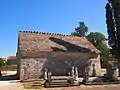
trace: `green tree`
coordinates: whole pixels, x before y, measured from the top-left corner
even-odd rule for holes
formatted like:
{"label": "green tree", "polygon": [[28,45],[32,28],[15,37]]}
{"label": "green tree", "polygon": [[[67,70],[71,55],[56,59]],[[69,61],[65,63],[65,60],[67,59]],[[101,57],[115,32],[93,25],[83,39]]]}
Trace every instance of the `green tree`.
{"label": "green tree", "polygon": [[0,58],[0,76],[2,76],[1,70],[1,66],[5,65],[4,64],[4,62],[2,58]]}
{"label": "green tree", "polygon": [[106,38],[102,33],[98,32],[90,32],[90,34],[85,37],[93,44],[93,45],[97,47],[100,43],[104,44],[106,40]]}
{"label": "green tree", "polygon": [[90,34],[86,37],[95,47],[101,51],[101,57],[100,57],[102,64],[102,66],[106,66],[109,59],[108,56],[109,58],[109,49],[105,42],[106,42],[106,38],[102,33],[98,32],[90,32]]}
{"label": "green tree", "polygon": [[[107,26],[108,38],[108,43],[111,48],[110,51],[113,56],[118,59],[118,60],[120,64],[120,54],[119,56],[120,52],[120,0],[108,0],[108,4],[107,2],[105,9],[106,7],[106,22]],[[120,65],[119,67],[119,77],[120,75]]]}
{"label": "green tree", "polygon": [[80,36],[81,36],[85,37],[87,32],[88,32],[88,28],[85,24],[84,22],[79,22],[79,27],[75,28],[75,32],[72,32],[71,35]]}
{"label": "green tree", "polygon": [[90,34],[88,35],[85,34],[88,32],[88,28],[85,24],[84,22],[79,22],[79,27],[75,28],[75,32],[71,33],[72,35],[79,36],[83,36],[87,38],[95,47],[101,51],[101,57],[102,65],[105,66],[106,66],[107,63],[105,62],[107,62],[109,58],[108,59],[109,55],[109,49],[105,42],[106,42],[106,38],[102,33],[98,32],[90,32]]}

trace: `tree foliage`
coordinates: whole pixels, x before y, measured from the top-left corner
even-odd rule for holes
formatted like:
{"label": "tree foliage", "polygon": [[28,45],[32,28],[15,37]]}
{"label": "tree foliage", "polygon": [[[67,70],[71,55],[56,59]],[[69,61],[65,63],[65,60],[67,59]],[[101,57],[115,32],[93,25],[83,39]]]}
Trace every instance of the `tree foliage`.
{"label": "tree foliage", "polygon": [[[120,0],[108,0],[108,4],[107,2],[105,9],[106,7],[106,22],[107,26],[108,38],[108,43],[111,49],[110,50],[110,51],[113,57],[114,56],[117,60],[118,58],[119,64],[120,62],[120,54],[119,56],[120,52]],[[119,68],[119,77],[120,75],[120,66]]]}
{"label": "tree foliage", "polygon": [[102,44],[105,43],[106,39],[106,38],[102,33],[98,32],[90,32],[89,36],[88,34],[86,38],[95,46],[97,47],[101,42]]}
{"label": "tree foliage", "polygon": [[2,58],[0,58],[0,78],[2,75],[1,70],[1,66],[5,65],[4,64],[4,62]]}
{"label": "tree foliage", "polygon": [[95,47],[101,51],[101,57],[100,57],[102,64],[103,67],[107,66],[107,61],[109,61],[109,57],[108,59],[109,55],[109,49],[105,42],[106,42],[106,38],[102,33],[98,32],[90,32],[90,34],[86,37]]}
{"label": "tree foliage", "polygon": [[83,36],[87,38],[95,47],[101,51],[101,57],[102,65],[105,66],[106,66],[106,62],[110,59],[108,58],[109,56],[109,49],[105,42],[106,42],[106,38],[105,35],[101,34],[103,33],[97,32],[90,32],[90,34],[86,35],[87,31],[88,33],[88,28],[85,24],[84,22],[79,22],[79,27],[75,28],[75,32],[72,33],[72,35],[79,36]]}
{"label": "tree foliage", "polygon": [[80,36],[81,36],[85,37],[87,32],[88,32],[88,28],[85,24],[84,22],[79,22],[79,27],[75,28],[75,32],[72,32],[71,35]]}
{"label": "tree foliage", "polygon": [[120,54],[119,56],[120,50],[120,0],[108,0],[108,3],[106,5],[106,22],[107,26],[108,38],[108,43],[111,48],[110,53],[111,51],[111,54],[117,58],[119,61],[120,59]]}
{"label": "tree foliage", "polygon": [[0,67],[4,65],[4,62],[2,58],[0,58]]}

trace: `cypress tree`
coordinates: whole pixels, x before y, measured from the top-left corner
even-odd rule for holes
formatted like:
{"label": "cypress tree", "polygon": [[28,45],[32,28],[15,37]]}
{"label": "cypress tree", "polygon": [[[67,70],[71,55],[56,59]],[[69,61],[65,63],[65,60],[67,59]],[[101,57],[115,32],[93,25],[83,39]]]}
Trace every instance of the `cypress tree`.
{"label": "cypress tree", "polygon": [[[117,58],[120,64],[120,54],[119,56],[120,52],[120,0],[108,0],[108,3],[106,5],[106,22],[107,26],[108,38],[108,43],[111,48],[111,50],[110,50],[112,55],[116,57],[114,58]],[[120,66],[119,68],[119,77],[120,75]]]}

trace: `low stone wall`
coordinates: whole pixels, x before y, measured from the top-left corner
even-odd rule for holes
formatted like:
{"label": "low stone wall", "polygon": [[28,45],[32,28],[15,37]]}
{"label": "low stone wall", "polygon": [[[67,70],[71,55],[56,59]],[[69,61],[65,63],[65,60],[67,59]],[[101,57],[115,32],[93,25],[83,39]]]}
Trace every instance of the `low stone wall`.
{"label": "low stone wall", "polygon": [[[93,65],[92,67],[93,63],[95,64],[96,74],[99,75],[100,75],[100,68],[101,70],[100,63],[100,59],[99,54],[87,53],[59,53],[55,52],[57,53],[42,53],[38,56],[40,57],[27,57],[27,56],[21,59],[20,62],[21,60],[20,67],[20,79],[23,80],[32,79],[36,79],[40,78],[43,74],[45,68],[46,68],[51,72],[52,72],[53,75],[68,75],[68,71],[69,72],[71,71],[71,67],[73,66],[77,66],[78,68],[79,75],[80,77],[83,73],[84,68],[87,67],[89,68],[89,75],[92,75]],[[88,65],[89,62],[89,67]]]}
{"label": "low stone wall", "polygon": [[9,65],[17,65],[18,64],[18,60],[7,60],[6,64]]}
{"label": "low stone wall", "polygon": [[17,65],[4,65],[6,66],[2,66],[1,69],[3,71],[17,71]]}

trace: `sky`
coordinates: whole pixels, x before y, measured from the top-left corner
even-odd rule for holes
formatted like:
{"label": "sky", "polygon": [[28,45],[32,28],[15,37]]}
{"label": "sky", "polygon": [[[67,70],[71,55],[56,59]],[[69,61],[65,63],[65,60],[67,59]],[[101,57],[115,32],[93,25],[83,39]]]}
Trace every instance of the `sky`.
{"label": "sky", "polygon": [[17,51],[17,45],[18,35],[18,31],[22,31],[23,30],[27,31],[28,30],[43,32],[47,32],[65,34],[69,34],[74,31],[75,27],[79,26],[78,25],[78,22],[82,21],[85,22],[85,23],[88,28],[88,33],[91,32],[100,32],[107,36],[107,32],[105,20],[105,5],[107,0],[0,0],[0,57],[7,57],[11,55],[15,55]]}

